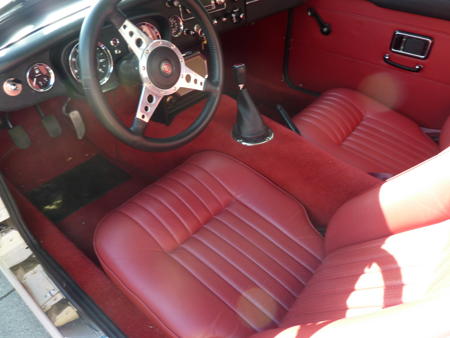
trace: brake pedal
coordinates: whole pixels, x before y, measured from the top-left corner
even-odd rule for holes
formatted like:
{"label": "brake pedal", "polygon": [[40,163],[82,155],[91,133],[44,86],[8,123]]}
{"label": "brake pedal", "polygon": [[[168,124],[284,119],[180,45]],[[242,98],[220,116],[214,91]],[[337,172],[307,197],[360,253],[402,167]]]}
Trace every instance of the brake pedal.
{"label": "brake pedal", "polygon": [[81,114],[78,110],[74,109],[68,109],[69,104],[70,102],[70,98],[64,105],[62,109],[64,115],[68,117],[71,122],[76,134],[77,139],[81,140],[85,137],[86,133],[86,127],[83,119]]}
{"label": "brake pedal", "polygon": [[35,107],[41,117],[41,122],[50,137],[55,138],[59,137],[62,133],[62,129],[60,124],[56,118],[52,115],[45,115],[45,114],[42,110],[39,105],[36,105]]}

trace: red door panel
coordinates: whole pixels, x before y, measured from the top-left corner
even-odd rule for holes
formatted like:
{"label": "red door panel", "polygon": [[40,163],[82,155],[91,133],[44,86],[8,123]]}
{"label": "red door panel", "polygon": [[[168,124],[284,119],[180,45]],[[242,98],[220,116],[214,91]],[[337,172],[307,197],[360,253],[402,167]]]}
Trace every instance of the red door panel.
{"label": "red door panel", "polygon": [[[433,128],[440,128],[450,112],[450,22],[381,8],[365,0],[311,0],[306,5],[296,9],[290,65],[290,74],[293,81],[313,90],[323,91],[332,88],[345,87],[359,90],[375,98],[396,110],[408,116],[422,125]],[[400,30],[432,37],[434,41],[429,58],[422,60],[396,54],[390,52],[390,44],[395,30]],[[314,7],[325,20],[332,25],[333,33],[327,36],[322,35],[315,20],[307,16],[307,7]],[[383,56],[389,51],[393,61],[411,67],[421,64],[425,67],[419,74],[398,69],[383,62]]]}

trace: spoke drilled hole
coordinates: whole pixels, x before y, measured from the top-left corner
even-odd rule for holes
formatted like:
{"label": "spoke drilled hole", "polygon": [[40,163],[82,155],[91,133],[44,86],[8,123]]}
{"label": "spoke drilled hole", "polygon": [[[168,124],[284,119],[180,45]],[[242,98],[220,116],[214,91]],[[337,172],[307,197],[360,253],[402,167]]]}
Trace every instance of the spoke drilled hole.
{"label": "spoke drilled hole", "polygon": [[[145,106],[144,109],[147,113],[149,110],[149,106]],[[144,115],[143,115],[144,117],[146,116]]]}
{"label": "spoke drilled hole", "polygon": [[135,42],[137,47],[140,48],[143,44],[143,40],[141,38],[137,38]]}
{"label": "spoke drilled hole", "polygon": [[147,100],[150,104],[154,102],[154,100],[155,100],[153,95],[149,95],[147,98]]}
{"label": "spoke drilled hole", "polygon": [[191,75],[187,74],[185,78],[186,82],[189,83],[191,82]]}
{"label": "spoke drilled hole", "polygon": [[123,25],[123,29],[126,30],[127,29],[127,25]]}
{"label": "spoke drilled hole", "polygon": [[143,115],[142,114],[141,119],[145,119],[146,117],[147,116]]}
{"label": "spoke drilled hole", "polygon": [[133,31],[129,31],[129,36],[132,37],[133,37],[134,33]]}
{"label": "spoke drilled hole", "polygon": [[198,83],[197,79],[194,79],[194,84],[197,84]]}

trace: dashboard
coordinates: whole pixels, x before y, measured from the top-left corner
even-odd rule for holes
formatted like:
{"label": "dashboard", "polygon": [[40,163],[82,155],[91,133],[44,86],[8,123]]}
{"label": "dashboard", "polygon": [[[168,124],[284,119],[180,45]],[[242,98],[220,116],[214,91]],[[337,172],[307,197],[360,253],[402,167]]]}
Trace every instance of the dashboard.
{"label": "dashboard", "polygon": [[[70,0],[71,5],[80,4],[73,12],[58,9],[58,13],[65,13],[51,22],[41,23],[35,20],[35,29],[14,40],[0,41],[0,111],[9,112],[37,104],[57,96],[83,97],[80,78],[78,38],[82,21],[88,12],[91,2],[84,0]],[[202,75],[207,76],[206,56],[203,49],[207,41],[200,26],[196,21],[188,8],[184,6],[182,0],[168,0],[150,1],[130,0],[121,2],[121,8],[131,20],[152,39],[163,39],[171,41],[179,47],[188,62]],[[129,51],[126,43],[115,28],[111,24],[106,24],[99,35],[96,53],[97,65],[97,77],[104,92],[111,91],[123,84],[138,83],[137,60]],[[200,0],[209,14],[211,22],[219,33],[235,28],[282,10],[299,5],[302,0]],[[30,16],[22,18],[20,13],[15,13],[16,31],[21,32],[21,24],[30,26]],[[42,6],[47,5],[46,10],[51,14],[53,0],[34,0]],[[181,92],[171,99],[172,104],[182,98],[189,97],[190,92]],[[32,15],[29,8],[22,16]],[[0,32],[3,23],[0,18]],[[185,102],[193,101],[191,97]]]}

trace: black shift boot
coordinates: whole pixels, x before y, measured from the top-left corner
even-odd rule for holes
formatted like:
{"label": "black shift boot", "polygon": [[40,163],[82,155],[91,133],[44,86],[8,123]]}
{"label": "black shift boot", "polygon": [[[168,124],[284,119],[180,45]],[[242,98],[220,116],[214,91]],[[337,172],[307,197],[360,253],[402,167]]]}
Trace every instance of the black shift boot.
{"label": "black shift boot", "polygon": [[259,111],[255,105],[245,85],[246,81],[246,66],[243,64],[233,66],[234,75],[239,91],[237,98],[238,111],[236,124],[234,125],[233,132],[233,137],[236,141],[245,145],[256,145],[265,143],[273,139],[273,132],[265,124],[262,119]]}

